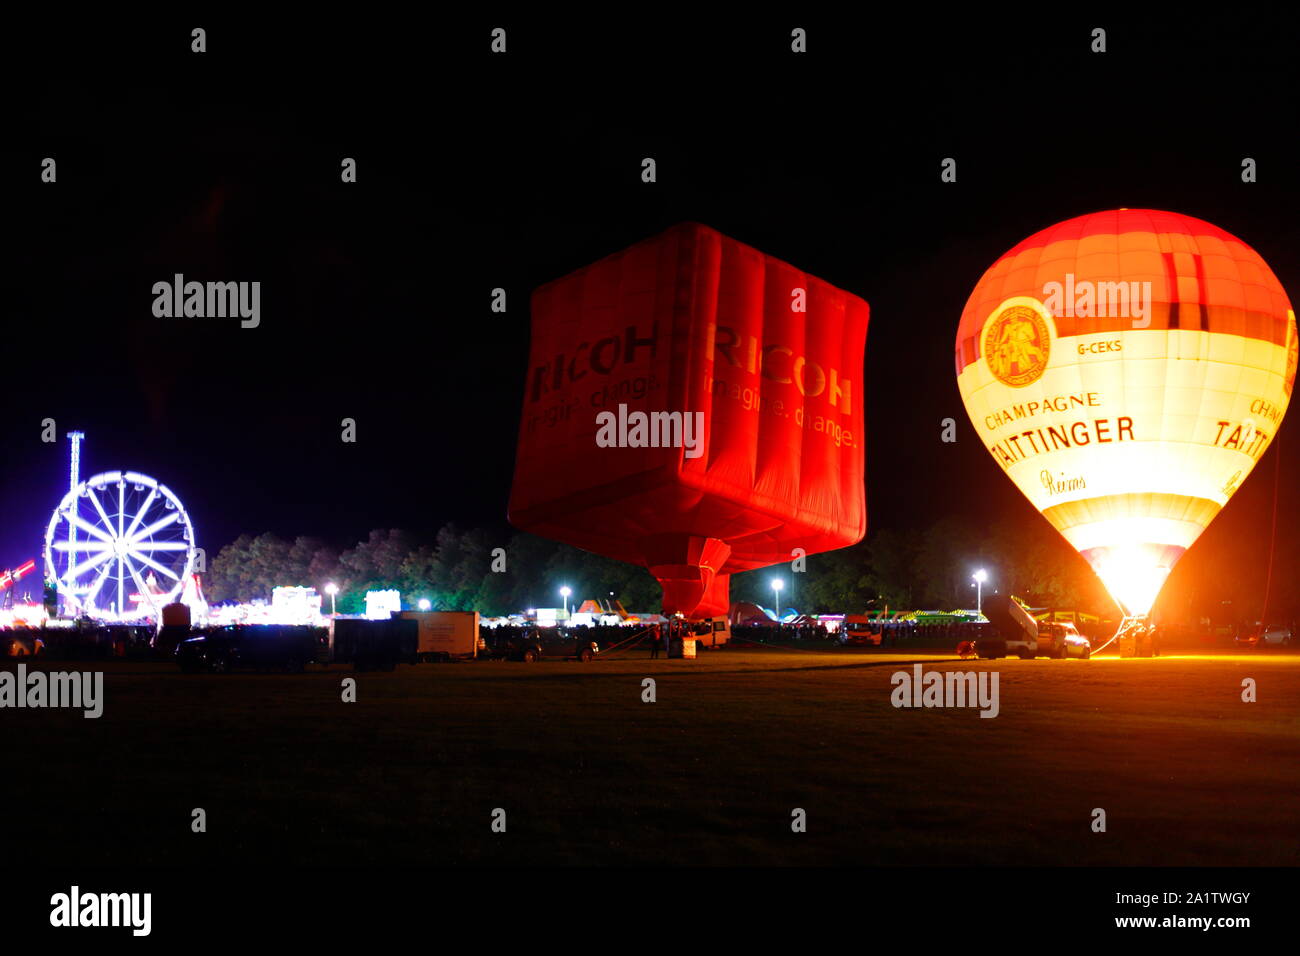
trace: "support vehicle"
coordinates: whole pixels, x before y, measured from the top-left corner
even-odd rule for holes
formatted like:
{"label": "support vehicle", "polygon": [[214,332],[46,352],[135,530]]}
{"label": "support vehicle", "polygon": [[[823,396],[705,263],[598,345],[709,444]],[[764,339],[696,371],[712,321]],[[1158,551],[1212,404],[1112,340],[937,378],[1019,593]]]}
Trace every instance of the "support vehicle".
{"label": "support vehicle", "polygon": [[836,639],[841,646],[881,646],[883,639],[883,632],[879,625],[865,615],[846,615],[841,629]]}
{"label": "support vehicle", "polygon": [[978,657],[992,659],[1014,656],[1029,660],[1039,656],[1058,658],[1076,657],[1086,659],[1091,657],[1091,642],[1080,634],[1071,622],[1040,622],[1034,619],[1022,603],[1013,596],[995,596],[984,602],[983,613],[994,626],[993,632],[976,639],[975,646]]}

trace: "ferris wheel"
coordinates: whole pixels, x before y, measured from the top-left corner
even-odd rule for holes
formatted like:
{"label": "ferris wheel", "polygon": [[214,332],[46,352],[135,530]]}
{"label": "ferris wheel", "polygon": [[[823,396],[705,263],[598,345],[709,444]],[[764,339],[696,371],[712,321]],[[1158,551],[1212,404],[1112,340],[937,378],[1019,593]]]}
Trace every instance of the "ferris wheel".
{"label": "ferris wheel", "polygon": [[121,620],[153,613],[176,599],[193,570],[195,559],[194,532],[188,515],[175,493],[149,476],[134,472],[104,472],[72,486],[50,518],[45,537],[46,576],[54,581],[67,606],[74,611]]}

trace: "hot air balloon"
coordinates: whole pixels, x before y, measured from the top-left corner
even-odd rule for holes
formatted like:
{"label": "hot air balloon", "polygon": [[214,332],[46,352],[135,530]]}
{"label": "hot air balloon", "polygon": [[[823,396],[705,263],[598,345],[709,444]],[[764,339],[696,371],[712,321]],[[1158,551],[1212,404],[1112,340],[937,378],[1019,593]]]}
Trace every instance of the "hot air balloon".
{"label": "hot air balloon", "polygon": [[536,289],[531,297],[532,336],[509,518],[520,529],[649,568],[664,588],[664,611],[704,617],[728,612],[728,575],[840,547],[859,542],[865,533],[865,508],[862,377],[868,303],[701,224],[685,223]]}
{"label": "hot air balloon", "polygon": [[1032,235],[997,260],[982,277],[967,301],[956,336],[956,369],[959,389],[973,424],[995,461],[1057,530],[1086,558],[1125,612],[1134,617],[1146,616],[1174,565],[1240,486],[1274,438],[1288,405],[1298,364],[1296,319],[1285,292],[1263,259],[1240,239],[1202,220],[1170,212],[1122,208],[1074,218]]}

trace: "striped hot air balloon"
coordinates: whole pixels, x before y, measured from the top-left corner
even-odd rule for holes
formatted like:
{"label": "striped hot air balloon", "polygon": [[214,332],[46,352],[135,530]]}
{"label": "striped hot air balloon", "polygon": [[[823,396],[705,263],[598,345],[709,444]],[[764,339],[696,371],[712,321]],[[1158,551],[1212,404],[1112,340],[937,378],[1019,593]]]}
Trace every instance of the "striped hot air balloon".
{"label": "striped hot air balloon", "polygon": [[967,301],[956,337],[958,387],[973,424],[994,459],[1038,509],[1091,564],[1115,599],[1131,615],[1146,615],[1174,565],[1236,491],[1273,440],[1289,403],[1297,365],[1296,319],[1284,289],[1259,254],[1233,235],[1200,219],[1164,211],[1122,208],[1074,218],[1032,235],[997,260],[984,274]]}

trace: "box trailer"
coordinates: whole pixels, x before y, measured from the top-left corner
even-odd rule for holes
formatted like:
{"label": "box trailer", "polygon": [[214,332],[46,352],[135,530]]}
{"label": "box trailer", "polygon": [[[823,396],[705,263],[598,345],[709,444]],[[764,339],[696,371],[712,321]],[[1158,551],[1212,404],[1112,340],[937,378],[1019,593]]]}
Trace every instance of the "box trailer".
{"label": "box trailer", "polygon": [[486,650],[486,645],[480,634],[480,616],[478,612],[441,611],[402,611],[399,617],[418,623],[418,642],[417,657],[420,661],[474,659]]}
{"label": "box trailer", "polygon": [[1001,657],[1016,656],[1027,659],[1037,656],[1039,630],[1038,623],[1014,596],[996,594],[983,601],[983,614],[994,626],[996,633],[976,639],[976,649],[979,657],[996,659]]}
{"label": "box trailer", "polygon": [[332,621],[332,661],[352,663],[356,670],[384,669],[391,670],[399,663],[415,663],[418,653],[418,622],[393,618],[385,620],[351,619],[336,619]]}

